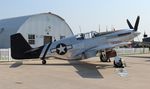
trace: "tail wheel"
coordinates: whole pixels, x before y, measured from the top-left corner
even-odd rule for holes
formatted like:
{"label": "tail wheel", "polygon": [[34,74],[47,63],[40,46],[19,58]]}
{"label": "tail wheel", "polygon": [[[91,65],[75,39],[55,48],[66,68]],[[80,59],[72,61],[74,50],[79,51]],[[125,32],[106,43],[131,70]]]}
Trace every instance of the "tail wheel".
{"label": "tail wheel", "polygon": [[42,60],[42,64],[46,64],[46,60]]}

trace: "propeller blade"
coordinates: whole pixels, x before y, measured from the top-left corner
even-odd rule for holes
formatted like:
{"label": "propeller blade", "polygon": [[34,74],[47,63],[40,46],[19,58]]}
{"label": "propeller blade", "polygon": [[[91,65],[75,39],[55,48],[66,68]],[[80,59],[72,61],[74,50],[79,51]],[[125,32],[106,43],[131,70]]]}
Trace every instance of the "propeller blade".
{"label": "propeller blade", "polygon": [[134,29],[129,20],[127,18],[127,23],[130,29]]}
{"label": "propeller blade", "polygon": [[138,16],[135,23],[134,30],[135,31],[137,31],[139,23],[140,17],[141,16]]}

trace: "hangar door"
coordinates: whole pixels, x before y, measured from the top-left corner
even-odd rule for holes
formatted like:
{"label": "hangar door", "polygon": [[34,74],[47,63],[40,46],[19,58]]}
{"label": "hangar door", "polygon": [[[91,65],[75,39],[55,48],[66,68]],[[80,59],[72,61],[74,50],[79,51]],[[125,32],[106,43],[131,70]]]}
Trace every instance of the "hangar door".
{"label": "hangar door", "polygon": [[44,44],[46,44],[50,42],[52,42],[52,36],[44,36]]}

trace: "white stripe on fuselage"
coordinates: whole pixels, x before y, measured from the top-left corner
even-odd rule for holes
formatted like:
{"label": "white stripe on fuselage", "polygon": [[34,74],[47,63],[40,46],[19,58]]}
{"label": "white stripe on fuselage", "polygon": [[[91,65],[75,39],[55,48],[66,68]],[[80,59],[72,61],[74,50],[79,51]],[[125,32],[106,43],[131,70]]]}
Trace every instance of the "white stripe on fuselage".
{"label": "white stripe on fuselage", "polygon": [[48,44],[46,44],[43,49],[40,55],[40,58],[42,58],[48,46]]}

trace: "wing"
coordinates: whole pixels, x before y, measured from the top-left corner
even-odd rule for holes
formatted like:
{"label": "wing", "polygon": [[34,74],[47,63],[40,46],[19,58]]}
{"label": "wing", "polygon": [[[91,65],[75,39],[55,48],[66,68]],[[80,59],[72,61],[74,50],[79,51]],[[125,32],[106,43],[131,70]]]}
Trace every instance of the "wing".
{"label": "wing", "polygon": [[76,56],[78,56],[82,54],[82,53],[86,53],[85,54],[87,57],[88,58],[96,56],[97,51],[101,50],[110,49],[114,48],[115,47],[124,45],[131,44],[131,42],[122,42],[120,43],[115,43],[117,44],[114,43],[106,44],[94,47],[90,48],[75,55]]}
{"label": "wing", "polygon": [[85,54],[87,58],[93,57],[96,56],[98,50],[99,51],[100,50],[111,49],[118,46],[126,45],[132,43],[130,42],[123,42],[115,44],[114,43],[103,45],[101,45],[97,47],[90,48],[84,51]]}
{"label": "wing", "polygon": [[97,51],[100,50],[111,49],[115,47],[123,46],[124,45],[131,44],[131,42],[123,42],[119,43],[115,43],[117,44],[113,43],[103,45],[90,49],[91,50],[95,51],[93,50]]}

